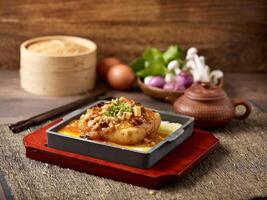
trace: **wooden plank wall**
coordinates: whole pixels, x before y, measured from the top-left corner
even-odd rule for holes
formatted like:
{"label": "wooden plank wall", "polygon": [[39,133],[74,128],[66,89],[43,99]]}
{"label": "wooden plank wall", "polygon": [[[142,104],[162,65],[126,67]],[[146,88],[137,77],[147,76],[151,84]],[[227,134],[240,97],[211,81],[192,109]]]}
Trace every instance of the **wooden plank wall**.
{"label": "wooden plank wall", "polygon": [[163,49],[169,45],[178,42],[184,49],[194,45],[199,48],[202,54],[206,56],[208,64],[212,67],[236,72],[267,71],[267,0],[261,0],[142,0],[89,0],[85,1],[79,0],[0,0],[0,68],[18,69],[19,65],[19,46],[21,42],[29,38],[43,35],[60,34],[76,35],[92,39],[99,45],[99,57],[112,56],[120,57],[126,62],[130,62],[133,58],[141,53],[145,47],[154,46]]}

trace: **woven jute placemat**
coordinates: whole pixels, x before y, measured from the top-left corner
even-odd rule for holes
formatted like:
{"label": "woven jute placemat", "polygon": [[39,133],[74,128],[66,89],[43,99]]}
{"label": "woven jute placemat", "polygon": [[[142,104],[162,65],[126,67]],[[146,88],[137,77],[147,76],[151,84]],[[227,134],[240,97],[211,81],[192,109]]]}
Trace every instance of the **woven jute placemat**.
{"label": "woven jute placemat", "polygon": [[28,199],[102,199],[130,199],[132,200],[151,199],[245,199],[267,196],[267,147],[266,143],[267,131],[267,114],[255,108],[249,118],[243,121],[234,120],[228,125],[222,128],[213,130],[213,132],[220,140],[221,145],[186,176],[176,183],[159,190],[151,190],[144,188],[118,182],[111,180],[50,165],[25,158],[25,149],[22,142],[23,137],[34,129],[15,135],[8,129],[7,125],[0,125],[0,167],[15,199],[27,200]]}

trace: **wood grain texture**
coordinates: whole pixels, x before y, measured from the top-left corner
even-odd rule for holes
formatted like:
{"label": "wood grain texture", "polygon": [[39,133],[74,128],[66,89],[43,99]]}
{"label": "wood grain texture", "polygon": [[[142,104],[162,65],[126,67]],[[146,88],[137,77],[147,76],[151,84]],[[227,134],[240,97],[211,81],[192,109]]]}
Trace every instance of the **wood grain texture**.
{"label": "wood grain texture", "polygon": [[76,35],[92,39],[97,43],[99,48],[98,52],[100,58],[108,56],[118,56],[127,63],[142,52],[145,47],[154,46],[163,49],[169,45],[178,42],[185,48],[195,46],[200,49],[200,53],[206,56],[208,64],[213,68],[220,68],[226,71],[267,71],[267,0],[239,0],[235,1],[229,0],[222,1],[218,0],[166,0],[152,0],[140,1],[114,0],[106,1],[93,0],[87,1],[61,0],[57,1],[41,0],[14,0],[10,1],[0,0],[0,68],[6,68],[15,69],[19,67],[19,46],[22,41],[36,36],[58,34]]}

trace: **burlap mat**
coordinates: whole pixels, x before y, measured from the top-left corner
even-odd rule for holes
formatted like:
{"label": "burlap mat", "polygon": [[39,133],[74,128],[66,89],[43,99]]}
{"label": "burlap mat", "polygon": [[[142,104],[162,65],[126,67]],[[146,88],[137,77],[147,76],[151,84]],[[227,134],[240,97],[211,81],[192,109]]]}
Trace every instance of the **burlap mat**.
{"label": "burlap mat", "polygon": [[0,125],[0,168],[4,173],[15,199],[112,199],[174,199],[248,199],[258,196],[267,196],[267,169],[266,165],[267,157],[266,135],[267,131],[267,113],[254,109],[252,115],[246,121],[239,121],[235,120],[226,127],[214,130],[216,136],[220,139],[221,145],[195,168],[191,173],[173,185],[167,187],[156,191],[118,182],[103,178],[78,172],[68,169],[63,169],[56,166],[46,164],[25,158],[25,150],[21,140],[29,131],[14,136],[9,130],[6,125]]}

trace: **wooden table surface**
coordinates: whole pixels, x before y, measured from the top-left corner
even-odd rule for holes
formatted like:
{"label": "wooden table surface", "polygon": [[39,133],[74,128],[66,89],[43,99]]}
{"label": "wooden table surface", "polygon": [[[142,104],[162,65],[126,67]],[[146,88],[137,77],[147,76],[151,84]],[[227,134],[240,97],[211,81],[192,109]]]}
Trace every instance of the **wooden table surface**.
{"label": "wooden table surface", "polygon": [[[47,97],[34,95],[26,92],[20,88],[19,79],[19,72],[16,70],[0,70],[0,124],[7,123],[12,123],[29,117],[67,103],[82,97],[82,95],[63,97]],[[267,73],[227,73],[225,77],[225,89],[230,97],[243,97],[248,99],[263,110],[267,111]],[[162,109],[171,109],[170,105],[153,99],[142,94],[139,90],[135,89],[130,92],[124,92],[113,90],[109,91],[109,93],[115,96],[124,96],[132,98],[141,102],[146,105]]]}

